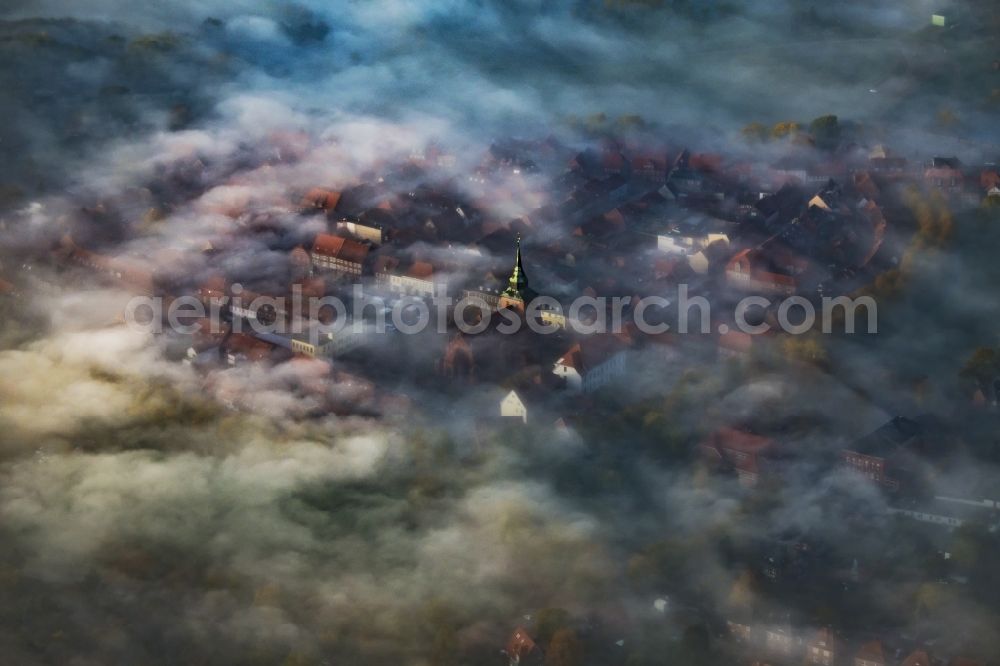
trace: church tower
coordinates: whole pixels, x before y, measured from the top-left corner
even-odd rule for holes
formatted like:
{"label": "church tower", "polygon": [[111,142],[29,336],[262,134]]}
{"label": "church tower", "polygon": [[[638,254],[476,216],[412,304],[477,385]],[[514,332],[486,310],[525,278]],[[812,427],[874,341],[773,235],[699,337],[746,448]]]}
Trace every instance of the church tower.
{"label": "church tower", "polygon": [[501,295],[497,307],[501,309],[506,308],[516,310],[523,315],[527,305],[535,296],[534,292],[529,288],[527,277],[522,264],[520,235],[518,235],[514,268],[508,280],[508,285]]}

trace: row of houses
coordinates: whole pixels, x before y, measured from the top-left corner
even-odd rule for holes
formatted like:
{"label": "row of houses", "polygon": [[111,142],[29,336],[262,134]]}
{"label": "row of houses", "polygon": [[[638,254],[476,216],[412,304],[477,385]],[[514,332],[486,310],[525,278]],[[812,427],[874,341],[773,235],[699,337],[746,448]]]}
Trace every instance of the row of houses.
{"label": "row of houses", "polygon": [[739,619],[732,619],[726,622],[730,637],[740,646],[739,651],[758,655],[753,661],[754,666],[775,666],[788,663],[802,663],[815,666],[985,666],[984,662],[957,655],[947,659],[937,658],[923,647],[889,649],[881,640],[870,640],[859,643],[848,641],[839,637],[829,628],[804,632],[787,623],[757,623]]}

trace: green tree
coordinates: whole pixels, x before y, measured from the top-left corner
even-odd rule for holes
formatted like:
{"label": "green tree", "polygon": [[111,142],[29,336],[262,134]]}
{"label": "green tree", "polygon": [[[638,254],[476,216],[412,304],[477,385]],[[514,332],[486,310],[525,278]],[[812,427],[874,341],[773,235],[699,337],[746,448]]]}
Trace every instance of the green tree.
{"label": "green tree", "polygon": [[826,150],[831,150],[836,148],[839,144],[841,136],[841,128],[837,115],[826,115],[817,118],[812,121],[810,125],[810,132],[817,146]]}

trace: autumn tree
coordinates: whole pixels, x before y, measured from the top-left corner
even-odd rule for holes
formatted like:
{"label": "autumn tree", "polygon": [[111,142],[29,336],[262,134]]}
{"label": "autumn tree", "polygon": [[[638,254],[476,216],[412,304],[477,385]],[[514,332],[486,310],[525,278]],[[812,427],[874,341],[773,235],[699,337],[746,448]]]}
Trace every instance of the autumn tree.
{"label": "autumn tree", "polygon": [[757,122],[753,122],[743,127],[741,133],[744,139],[749,142],[762,142],[767,140],[769,135],[767,127],[761,123]]}
{"label": "autumn tree", "polygon": [[791,359],[819,366],[824,366],[828,360],[827,352],[819,339],[815,336],[788,336],[781,345],[785,356]]}
{"label": "autumn tree", "polygon": [[982,347],[976,349],[963,365],[959,373],[961,377],[974,380],[982,388],[987,387],[1000,372],[1000,355],[995,348]]}
{"label": "autumn tree", "polygon": [[771,130],[771,137],[777,139],[782,139],[794,137],[800,132],[801,126],[798,122],[792,121],[783,121],[775,124]]}

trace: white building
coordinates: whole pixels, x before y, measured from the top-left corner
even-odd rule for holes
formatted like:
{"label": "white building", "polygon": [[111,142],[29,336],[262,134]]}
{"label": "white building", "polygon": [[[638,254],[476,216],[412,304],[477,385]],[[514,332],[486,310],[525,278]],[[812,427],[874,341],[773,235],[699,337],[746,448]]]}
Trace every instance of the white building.
{"label": "white building", "polygon": [[516,391],[512,390],[500,401],[500,413],[502,417],[520,418],[526,425],[528,417],[526,405]]}
{"label": "white building", "polygon": [[616,378],[626,374],[626,349],[616,340],[608,335],[589,339],[574,345],[553,364],[553,374],[564,379],[568,388],[575,391],[592,392],[604,386]]}

